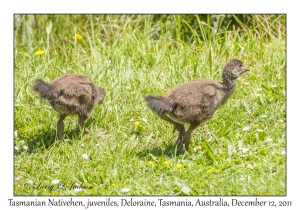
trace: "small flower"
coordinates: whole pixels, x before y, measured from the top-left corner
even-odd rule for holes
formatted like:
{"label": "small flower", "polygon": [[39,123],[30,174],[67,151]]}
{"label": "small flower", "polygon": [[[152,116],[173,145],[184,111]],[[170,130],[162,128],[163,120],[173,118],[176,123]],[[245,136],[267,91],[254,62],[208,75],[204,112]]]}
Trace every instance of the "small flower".
{"label": "small flower", "polygon": [[164,161],[163,164],[168,165],[170,165],[170,161]]}
{"label": "small flower", "polygon": [[261,118],[266,118],[268,116],[266,115],[261,115]]}
{"label": "small flower", "polygon": [[197,147],[198,150],[202,150],[204,148],[200,145],[198,146]]}
{"label": "small flower", "polygon": [[15,146],[15,148],[14,146],[15,150],[19,151],[19,147]]}
{"label": "small flower", "polygon": [[44,50],[40,50],[36,51],[34,55],[37,56],[37,55],[41,55],[45,53]]}
{"label": "small flower", "polygon": [[245,153],[249,151],[249,149],[247,148],[241,148],[242,152]]}
{"label": "small flower", "polygon": [[149,161],[148,164],[152,165],[156,162],[153,161]]}
{"label": "small flower", "polygon": [[284,155],[287,153],[284,151],[282,151],[281,154]]}
{"label": "small flower", "polygon": [[126,88],[127,90],[131,89],[130,86],[127,86]]}
{"label": "small flower", "polygon": [[52,180],[52,184],[56,184],[60,183],[60,180]]}
{"label": "small flower", "polygon": [[98,147],[99,146],[100,146],[99,142],[98,144],[94,145]]}
{"label": "small flower", "polygon": [[84,146],[83,142],[81,145],[82,146]]}
{"label": "small flower", "polygon": [[33,184],[33,181],[31,180],[29,180],[25,183],[32,184]]}
{"label": "small flower", "polygon": [[146,123],[147,123],[147,119],[146,118],[142,118],[141,120]]}
{"label": "small flower", "polygon": [[263,130],[262,129],[258,129],[255,131],[259,132],[263,132]]}
{"label": "small flower", "polygon": [[24,145],[23,148],[24,150],[28,150],[28,146]]}
{"label": "small flower", "polygon": [[83,36],[79,35],[81,34],[76,34],[76,35],[71,38],[73,38],[77,40],[81,40]]}
{"label": "small flower", "polygon": [[281,119],[278,121],[281,123],[285,122]]}
{"label": "small flower", "polygon": [[179,169],[180,169],[185,165],[181,164],[178,164],[176,167]]}
{"label": "small flower", "polygon": [[215,136],[214,132],[212,131],[211,131],[207,133],[209,134],[207,135]]}
{"label": "small flower", "polygon": [[266,141],[271,142],[274,140],[271,138],[267,138]]}
{"label": "small flower", "polygon": [[86,160],[88,159],[88,155],[86,154],[82,154],[82,158]]}
{"label": "small flower", "polygon": [[116,186],[116,184],[114,183],[112,183],[112,186]]}
{"label": "small flower", "polygon": [[209,173],[213,172],[213,169],[209,169],[205,172]]}
{"label": "small flower", "polygon": [[247,126],[242,129],[243,131],[247,131],[251,129],[249,128],[251,127]]}
{"label": "small flower", "polygon": [[130,188],[124,188],[120,190],[123,192],[129,192],[130,190]]}
{"label": "small flower", "polygon": [[80,192],[83,190],[83,189],[79,187],[77,189],[77,186],[74,190],[74,192],[77,192],[75,193]]}
{"label": "small flower", "polygon": [[135,127],[136,126],[138,126],[142,123],[138,121],[134,122]]}

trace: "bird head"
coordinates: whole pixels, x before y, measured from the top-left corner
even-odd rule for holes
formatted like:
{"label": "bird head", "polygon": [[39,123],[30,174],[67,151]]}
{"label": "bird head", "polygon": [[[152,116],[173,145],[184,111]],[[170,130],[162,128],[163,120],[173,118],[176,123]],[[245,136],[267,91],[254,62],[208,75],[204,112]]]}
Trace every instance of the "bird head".
{"label": "bird head", "polygon": [[226,64],[224,67],[222,75],[223,80],[228,81],[232,81],[238,78],[239,76],[247,71],[249,71],[248,67],[243,64],[242,61],[241,61],[237,59],[230,59]]}

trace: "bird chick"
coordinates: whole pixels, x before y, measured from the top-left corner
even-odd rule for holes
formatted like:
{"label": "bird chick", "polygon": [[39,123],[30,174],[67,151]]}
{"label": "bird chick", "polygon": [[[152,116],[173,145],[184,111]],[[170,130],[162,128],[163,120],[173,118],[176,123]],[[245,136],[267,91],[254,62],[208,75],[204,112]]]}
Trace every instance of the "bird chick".
{"label": "bird chick", "polygon": [[[174,125],[173,133],[176,129],[178,132],[178,137],[176,141],[177,148],[181,148],[184,143],[186,151],[188,151],[192,131],[208,119],[212,117],[217,108],[224,104],[230,96],[234,93],[236,85],[235,81],[240,75],[249,70],[239,59],[230,59],[223,68],[222,77],[223,81],[219,82],[208,79],[197,79],[176,87],[165,96],[155,96],[149,95],[144,97],[151,110],[158,114],[160,118],[165,120]],[[184,123],[190,124],[188,128],[185,132]]]}
{"label": "bird chick", "polygon": [[56,78],[53,82],[49,83],[45,82],[40,79],[35,80],[35,84],[33,90],[39,93],[41,97],[48,100],[51,105],[59,114],[59,119],[57,123],[57,135],[60,140],[63,135],[64,127],[64,120],[66,116],[71,115],[78,115],[79,126],[87,133],[88,129],[84,128],[84,124],[85,120],[89,117],[92,109],[103,102],[106,93],[104,89],[95,85],[90,78],[83,75],[75,74],[71,74],[67,75],[63,75]]}

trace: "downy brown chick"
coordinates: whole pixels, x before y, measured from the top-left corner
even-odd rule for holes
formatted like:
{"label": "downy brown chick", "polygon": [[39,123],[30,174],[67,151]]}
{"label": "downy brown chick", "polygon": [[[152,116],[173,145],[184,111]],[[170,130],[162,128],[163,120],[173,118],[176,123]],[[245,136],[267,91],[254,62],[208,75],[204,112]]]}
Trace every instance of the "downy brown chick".
{"label": "downy brown chick", "polygon": [[48,100],[51,105],[59,114],[59,119],[57,123],[57,134],[59,139],[63,136],[64,126],[64,120],[66,116],[71,115],[78,115],[78,119],[80,127],[87,133],[88,131],[84,126],[84,122],[90,115],[92,109],[103,102],[106,93],[104,89],[95,85],[92,80],[87,77],[83,75],[75,74],[71,74],[69,75],[63,75],[56,78],[53,82],[49,83],[42,81],[44,80],[38,79],[36,80],[33,89],[40,94],[41,97]]}
{"label": "downy brown chick", "polygon": [[[224,104],[230,96],[234,93],[236,85],[235,81],[240,75],[249,70],[239,59],[230,59],[225,66],[222,73],[223,82],[219,82],[208,79],[197,79],[176,87],[165,96],[150,96],[152,95],[145,96],[145,100],[146,100],[150,109],[159,115],[159,117],[174,125],[173,133],[176,129],[179,133],[176,144],[180,149],[184,143],[185,145],[185,149],[188,151],[192,131],[208,119],[212,117],[217,108]],[[183,123],[190,124],[186,132]]]}

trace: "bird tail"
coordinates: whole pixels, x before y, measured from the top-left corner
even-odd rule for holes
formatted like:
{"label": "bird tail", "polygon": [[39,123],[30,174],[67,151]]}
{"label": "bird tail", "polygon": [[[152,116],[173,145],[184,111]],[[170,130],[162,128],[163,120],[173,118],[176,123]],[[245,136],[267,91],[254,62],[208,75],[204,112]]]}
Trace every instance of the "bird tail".
{"label": "bird tail", "polygon": [[160,115],[161,114],[166,112],[168,113],[172,112],[172,104],[170,104],[166,98],[162,96],[153,96],[149,95],[144,97],[147,102],[150,109]]}
{"label": "bird tail", "polygon": [[47,99],[51,99],[53,97],[53,93],[51,89],[51,85],[48,83],[47,83],[40,79],[36,79],[38,80],[35,80],[35,86],[34,84],[33,90],[39,93],[41,97]]}

